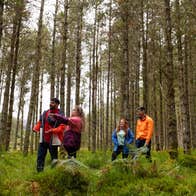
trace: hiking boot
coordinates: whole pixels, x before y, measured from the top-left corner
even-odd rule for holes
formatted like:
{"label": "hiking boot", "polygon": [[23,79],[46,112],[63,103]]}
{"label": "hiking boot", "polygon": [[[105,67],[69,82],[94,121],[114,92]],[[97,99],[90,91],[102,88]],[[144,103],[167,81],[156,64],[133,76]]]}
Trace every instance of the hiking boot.
{"label": "hiking boot", "polygon": [[57,165],[58,161],[58,159],[53,159],[51,164],[51,168],[53,168]]}
{"label": "hiking boot", "polygon": [[42,172],[44,168],[42,167],[37,167],[37,172]]}

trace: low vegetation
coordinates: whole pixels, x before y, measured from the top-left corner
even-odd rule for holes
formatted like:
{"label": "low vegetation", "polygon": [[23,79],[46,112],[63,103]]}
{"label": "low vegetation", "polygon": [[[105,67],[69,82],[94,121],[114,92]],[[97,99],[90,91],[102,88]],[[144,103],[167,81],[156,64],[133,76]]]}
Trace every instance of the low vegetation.
{"label": "low vegetation", "polygon": [[120,159],[120,155],[117,160],[111,162],[111,152],[102,152],[92,153],[86,150],[80,150],[77,160],[60,160],[55,167],[51,167],[49,155],[47,158],[45,169],[43,173],[37,173],[35,167],[36,155],[29,155],[24,158],[20,152],[13,152],[1,154],[0,163],[0,195],[83,195],[123,195],[121,196],[130,195],[188,195],[193,196],[196,192],[196,151],[193,151],[191,155],[185,155],[181,152],[178,161],[171,160],[166,152],[153,152],[153,162],[151,163],[146,160],[144,156],[140,156],[138,160],[134,161],[129,158],[125,160]]}

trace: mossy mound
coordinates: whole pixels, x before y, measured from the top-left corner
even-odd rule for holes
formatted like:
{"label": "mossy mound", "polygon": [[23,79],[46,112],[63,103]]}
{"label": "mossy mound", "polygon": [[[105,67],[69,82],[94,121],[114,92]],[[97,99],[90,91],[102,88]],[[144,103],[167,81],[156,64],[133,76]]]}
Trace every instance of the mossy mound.
{"label": "mossy mound", "polygon": [[90,181],[87,168],[83,167],[82,167],[75,161],[71,161],[66,160],[68,161],[61,161],[57,163],[56,167],[51,170],[47,170],[43,172],[36,175],[34,179],[30,182],[29,191],[29,193],[38,193],[42,195],[66,195],[70,193],[72,195],[86,195],[88,190],[89,183]]}

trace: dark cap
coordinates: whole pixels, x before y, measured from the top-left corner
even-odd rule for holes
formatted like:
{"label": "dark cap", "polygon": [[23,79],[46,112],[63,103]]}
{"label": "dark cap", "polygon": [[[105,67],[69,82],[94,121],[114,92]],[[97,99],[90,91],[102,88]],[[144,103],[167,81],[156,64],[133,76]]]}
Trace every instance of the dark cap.
{"label": "dark cap", "polygon": [[145,112],[146,111],[145,107],[141,106],[137,108],[137,111],[144,111]]}
{"label": "dark cap", "polygon": [[57,98],[52,98],[51,101],[52,101],[59,105],[60,103],[59,99]]}

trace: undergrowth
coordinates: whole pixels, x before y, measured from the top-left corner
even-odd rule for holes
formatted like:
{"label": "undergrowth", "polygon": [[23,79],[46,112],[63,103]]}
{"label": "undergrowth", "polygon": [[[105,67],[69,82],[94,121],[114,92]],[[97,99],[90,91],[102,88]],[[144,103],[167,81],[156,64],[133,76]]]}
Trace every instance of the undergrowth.
{"label": "undergrowth", "polygon": [[[82,149],[78,154],[77,159],[77,163],[75,166],[65,161],[53,168],[51,168],[49,155],[47,155],[46,164],[44,171],[45,172],[37,173],[35,168],[36,158],[36,154],[25,157],[19,152],[4,153],[0,155],[0,195],[82,195],[102,196],[107,195],[116,196],[160,195],[164,196],[173,195],[187,195],[194,196],[196,192],[196,155],[195,151],[190,155],[186,155],[180,153],[178,160],[171,160],[166,152],[152,152],[153,162],[149,163],[144,156],[139,157],[139,159],[134,161],[130,158],[122,160],[119,155],[117,160],[111,162],[111,152],[102,152],[92,153]],[[79,167],[78,163],[83,167]]]}

